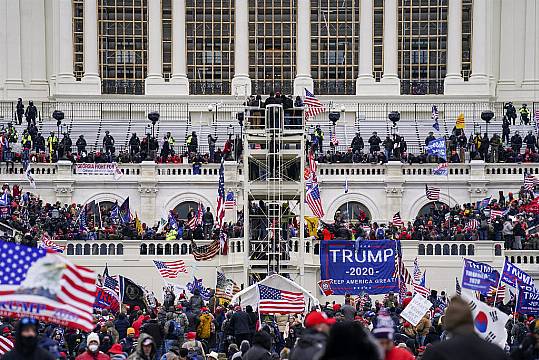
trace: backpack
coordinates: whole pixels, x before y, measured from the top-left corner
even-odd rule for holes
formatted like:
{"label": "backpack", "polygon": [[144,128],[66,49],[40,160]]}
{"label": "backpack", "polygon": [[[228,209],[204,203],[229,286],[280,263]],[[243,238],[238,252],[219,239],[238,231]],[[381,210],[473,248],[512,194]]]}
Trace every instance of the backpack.
{"label": "backpack", "polygon": [[180,323],[174,320],[169,320],[165,325],[166,333],[168,338],[176,339],[180,337],[183,337],[184,333],[184,330]]}
{"label": "backpack", "polygon": [[195,346],[192,347],[188,349],[187,359],[190,360],[204,360],[202,354],[202,345],[199,341],[195,341]]}

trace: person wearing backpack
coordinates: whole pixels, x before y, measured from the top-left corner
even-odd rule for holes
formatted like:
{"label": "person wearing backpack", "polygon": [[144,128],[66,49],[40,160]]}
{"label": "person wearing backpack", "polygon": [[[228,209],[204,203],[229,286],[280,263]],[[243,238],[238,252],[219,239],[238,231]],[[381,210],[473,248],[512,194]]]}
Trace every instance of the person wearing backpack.
{"label": "person wearing backpack", "polygon": [[524,315],[519,315],[518,320],[513,326],[511,330],[511,337],[512,343],[515,347],[516,346],[520,345],[526,336],[528,332],[528,330],[524,323],[525,319]]}
{"label": "person wearing backpack", "polygon": [[178,345],[179,339],[183,340],[184,330],[180,323],[175,319],[174,313],[170,312],[167,315],[167,320],[164,326],[164,352],[168,352],[173,346]]}
{"label": "person wearing backpack", "polygon": [[188,350],[187,359],[190,360],[204,360],[206,355],[204,350],[203,345],[200,341],[196,340],[196,332],[188,332],[186,335],[187,341],[181,347]]}

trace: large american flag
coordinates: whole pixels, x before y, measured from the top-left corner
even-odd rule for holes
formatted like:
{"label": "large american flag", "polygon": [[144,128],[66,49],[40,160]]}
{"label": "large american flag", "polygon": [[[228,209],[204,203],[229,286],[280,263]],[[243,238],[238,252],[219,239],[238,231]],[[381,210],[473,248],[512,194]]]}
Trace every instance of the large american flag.
{"label": "large american flag", "polygon": [[29,304],[24,307],[6,307],[0,308],[0,316],[12,317],[17,316],[30,316],[46,322],[57,323],[61,325],[86,331],[90,331],[94,328],[93,319],[93,306],[96,295],[96,274],[87,268],[73,264],[55,251],[29,247],[12,243],[0,242],[0,297],[6,304],[11,302]]}
{"label": "large american flag", "polygon": [[215,239],[210,244],[201,246],[197,246],[195,242],[191,240],[192,244],[192,253],[196,261],[200,261],[209,260],[219,254],[221,248],[220,239]]}
{"label": "large american flag", "polygon": [[5,337],[1,336],[0,337],[0,355],[3,355],[8,352],[12,349],[14,348],[14,343],[9,339]]}
{"label": "large american flag", "polygon": [[230,301],[235,294],[240,291],[240,289],[236,282],[226,277],[225,273],[217,269],[217,277],[215,295],[217,298],[221,298]]}
{"label": "large american flag", "polygon": [[490,218],[491,220],[495,220],[498,217],[503,217],[504,215],[504,211],[500,210],[491,209],[490,214]]}
{"label": "large american flag", "polygon": [[495,302],[503,302],[505,298],[505,292],[506,288],[505,284],[500,284],[497,289],[495,286],[490,286],[489,291],[487,295],[490,297],[492,297],[496,296]]}
{"label": "large american flag", "polygon": [[466,228],[470,230],[476,230],[478,229],[480,224],[478,220],[474,219],[470,219],[466,225]]}
{"label": "large american flag", "polygon": [[225,209],[234,209],[235,205],[236,207],[236,202],[233,191],[229,191],[228,193],[227,191],[225,202]]}
{"label": "large american flag", "polygon": [[417,293],[426,298],[430,295],[430,290],[424,286],[423,286],[418,283],[414,283],[412,286],[415,293]]}
{"label": "large american flag", "polygon": [[317,167],[312,150],[309,154],[309,176],[305,184],[306,188],[306,194],[305,201],[315,216],[321,219],[324,215],[323,207],[321,201],[321,196],[316,174],[317,170]]}
{"label": "large american flag", "polygon": [[223,227],[223,221],[225,214],[225,203],[224,180],[224,161],[221,161],[221,165],[219,171],[218,195],[217,198],[217,215],[216,213],[218,227],[221,228]]}
{"label": "large american flag", "polygon": [[430,200],[436,201],[440,199],[440,188],[435,187],[426,185],[425,186],[426,197]]}
{"label": "large american flag", "polygon": [[305,95],[304,104],[308,107],[305,111],[305,118],[308,119],[313,117],[326,111],[325,107],[311,92],[306,89],[305,90]]}
{"label": "large american flag", "polygon": [[50,249],[54,251],[59,253],[63,253],[65,250],[65,244],[64,246],[56,244],[53,240],[51,240],[49,236],[45,233],[44,232],[41,238],[41,244],[40,246],[45,249]]}
{"label": "large american flag", "polygon": [[162,277],[168,279],[172,279],[177,278],[180,272],[187,273],[185,264],[183,260],[169,261],[165,261],[153,260],[155,266],[159,272]]}
{"label": "large american flag", "polygon": [[533,175],[526,172],[524,176],[524,186],[525,190],[529,191],[533,191],[536,185],[539,185],[539,179],[538,179]]}
{"label": "large american flag", "polygon": [[102,285],[103,290],[113,296],[117,299],[120,300],[120,288],[119,275],[110,276],[107,274],[105,274],[103,280],[103,287]]}
{"label": "large american flag", "polygon": [[392,221],[393,225],[399,227],[403,227],[404,225],[404,223],[400,215],[400,212],[397,212],[393,217]]}
{"label": "large american flag", "polygon": [[303,293],[282,290],[259,284],[258,287],[260,298],[258,311],[262,314],[267,313],[278,313],[282,314],[293,313],[303,313],[305,309],[305,301]]}

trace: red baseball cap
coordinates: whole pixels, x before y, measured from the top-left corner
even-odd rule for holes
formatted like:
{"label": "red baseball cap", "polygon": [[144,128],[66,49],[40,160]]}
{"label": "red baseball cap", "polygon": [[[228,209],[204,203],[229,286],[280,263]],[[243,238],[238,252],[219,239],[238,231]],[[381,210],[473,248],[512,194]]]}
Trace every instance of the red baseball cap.
{"label": "red baseball cap", "polygon": [[113,354],[122,354],[123,352],[121,344],[115,344],[109,349],[108,353]]}
{"label": "red baseball cap", "polygon": [[330,325],[334,324],[337,320],[334,318],[330,318],[323,312],[313,311],[306,316],[305,321],[305,326],[308,328],[321,324],[325,324]]}

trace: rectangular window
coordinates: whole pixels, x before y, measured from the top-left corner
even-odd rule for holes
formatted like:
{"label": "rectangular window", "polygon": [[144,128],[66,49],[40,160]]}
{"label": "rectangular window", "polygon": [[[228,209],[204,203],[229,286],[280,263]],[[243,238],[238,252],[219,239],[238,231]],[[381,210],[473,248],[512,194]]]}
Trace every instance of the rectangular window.
{"label": "rectangular window", "polygon": [[234,38],[235,26],[234,0],[186,0],[186,21],[187,55],[188,78],[190,79],[190,93],[199,95],[226,94],[231,94],[231,81],[234,74]]}
{"label": "rectangular window", "polygon": [[427,1],[423,0],[400,0],[398,10],[398,70],[401,83],[401,93],[414,95],[437,94],[443,94],[443,83],[446,72],[447,28],[447,14],[448,0]]}
{"label": "rectangular window", "polygon": [[471,73],[472,53],[471,54],[472,38],[472,29],[473,21],[472,17],[473,13],[473,0],[463,0],[462,15],[462,76],[466,82],[468,80]]}
{"label": "rectangular window", "polygon": [[98,0],[98,30],[100,75],[102,80],[102,94],[119,94],[140,95],[144,94],[144,84],[146,75],[147,59],[147,0],[117,0],[113,1],[107,0]]}
{"label": "rectangular window", "polygon": [[84,25],[83,17],[84,13],[84,0],[72,0],[73,16],[73,38],[74,44],[73,49],[73,58],[74,60],[73,65],[74,71],[74,75],[77,81],[79,81],[82,79],[84,72],[84,57],[83,53],[84,49],[83,35]]}
{"label": "rectangular window", "polygon": [[314,82],[314,88],[315,94],[348,95],[354,95],[358,68],[359,44],[359,0],[311,0],[311,69]]}

